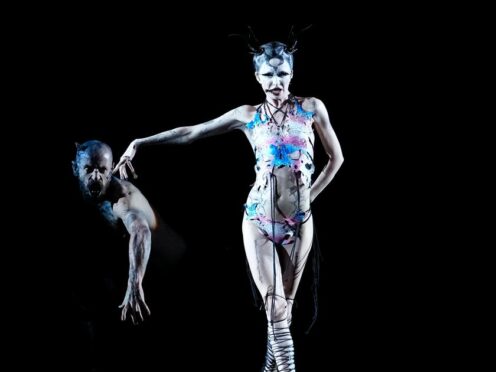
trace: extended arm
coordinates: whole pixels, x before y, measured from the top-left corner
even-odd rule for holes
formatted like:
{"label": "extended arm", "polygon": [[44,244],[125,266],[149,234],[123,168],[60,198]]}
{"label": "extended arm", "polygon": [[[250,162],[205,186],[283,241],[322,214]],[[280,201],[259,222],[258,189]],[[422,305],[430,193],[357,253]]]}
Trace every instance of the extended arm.
{"label": "extended arm", "polygon": [[193,126],[189,126],[179,127],[150,136],[132,141],[114,169],[114,174],[119,168],[121,178],[127,178],[126,164],[135,176],[134,170],[130,162],[134,157],[138,148],[145,145],[160,144],[189,144],[199,139],[228,132],[241,126],[250,120],[250,116],[253,110],[252,106],[245,105],[232,110],[215,119]]}
{"label": "extended arm", "polygon": [[313,184],[311,191],[311,202],[315,199],[331,181],[343,163],[344,158],[342,153],[340,144],[332,127],[330,121],[325,105],[319,99],[314,99],[315,111],[314,124],[323,146],[323,147],[329,158],[328,162]]}
{"label": "extended arm", "polygon": [[139,212],[130,210],[122,218],[124,224],[130,235],[129,246],[129,272],[127,289],[123,303],[119,306],[122,307],[121,320],[125,320],[129,310],[131,319],[133,323],[143,319],[143,311],[146,311],[149,315],[150,311],[146,303],[142,283],[150,254],[151,246],[151,234],[148,222],[145,217]]}

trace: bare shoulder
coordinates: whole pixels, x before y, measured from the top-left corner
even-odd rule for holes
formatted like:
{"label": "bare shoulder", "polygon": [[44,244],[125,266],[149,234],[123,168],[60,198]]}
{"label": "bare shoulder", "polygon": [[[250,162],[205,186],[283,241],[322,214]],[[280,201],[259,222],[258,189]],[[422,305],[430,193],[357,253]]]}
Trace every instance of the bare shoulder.
{"label": "bare shoulder", "polygon": [[243,105],[234,109],[234,116],[235,114],[237,120],[245,124],[251,121],[257,109],[257,107],[256,106],[248,105]]}
{"label": "bare shoulder", "polygon": [[116,193],[112,207],[114,214],[124,222],[124,224],[128,223],[126,217],[131,213],[138,214],[145,218],[150,228],[154,229],[157,225],[155,214],[147,199],[135,185],[128,181],[115,178],[117,180]]}
{"label": "bare shoulder", "polygon": [[117,204],[121,204],[127,208],[130,208],[142,210],[148,208],[146,199],[142,192],[132,183],[126,180],[116,178],[118,182],[118,184],[115,197],[116,195]]}
{"label": "bare shoulder", "polygon": [[140,190],[134,184],[127,180],[121,180],[122,182],[123,190],[126,195],[133,195],[142,194]]}
{"label": "bare shoulder", "polygon": [[322,109],[325,109],[325,106],[323,102],[319,99],[315,97],[297,97],[297,99],[301,102],[302,108],[306,111],[313,112],[317,112],[315,113],[321,112]]}
{"label": "bare shoulder", "polygon": [[117,196],[121,198],[128,198],[132,196],[134,194],[141,194],[140,190],[133,184],[130,182],[126,180],[120,179],[116,177],[114,177],[114,179],[115,183],[114,188],[116,195]]}

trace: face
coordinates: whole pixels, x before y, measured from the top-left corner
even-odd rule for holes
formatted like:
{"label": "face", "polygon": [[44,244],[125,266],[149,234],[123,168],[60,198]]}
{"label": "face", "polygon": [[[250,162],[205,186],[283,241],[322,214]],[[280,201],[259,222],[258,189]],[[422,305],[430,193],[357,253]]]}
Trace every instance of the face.
{"label": "face", "polygon": [[261,65],[259,70],[255,74],[257,79],[268,98],[277,99],[286,99],[289,93],[289,87],[292,76],[292,71],[288,62],[278,58],[274,58],[266,62]]}
{"label": "face", "polygon": [[112,162],[112,154],[109,149],[103,147],[92,147],[80,152],[75,162],[73,160],[73,169],[74,175],[78,178],[81,191],[84,197],[93,200],[100,199],[105,193],[111,180]]}

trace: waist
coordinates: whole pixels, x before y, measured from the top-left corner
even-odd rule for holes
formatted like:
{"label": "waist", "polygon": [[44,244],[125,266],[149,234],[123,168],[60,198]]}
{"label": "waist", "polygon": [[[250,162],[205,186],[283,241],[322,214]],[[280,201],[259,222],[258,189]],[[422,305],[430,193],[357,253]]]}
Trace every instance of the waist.
{"label": "waist", "polygon": [[256,178],[255,185],[259,185],[265,187],[271,182],[275,183],[280,189],[291,188],[304,185],[308,188],[311,186],[311,173],[301,171],[302,170],[287,166],[273,167],[261,167],[257,165],[256,170]]}
{"label": "waist", "polygon": [[270,215],[274,209],[277,215],[283,217],[296,214],[300,211],[306,211],[310,209],[310,186],[301,181],[301,174],[296,174],[287,168],[280,168],[273,171],[275,172],[261,173],[257,176],[257,181],[253,186],[248,196],[247,205],[256,205],[258,210],[263,209],[265,215]]}

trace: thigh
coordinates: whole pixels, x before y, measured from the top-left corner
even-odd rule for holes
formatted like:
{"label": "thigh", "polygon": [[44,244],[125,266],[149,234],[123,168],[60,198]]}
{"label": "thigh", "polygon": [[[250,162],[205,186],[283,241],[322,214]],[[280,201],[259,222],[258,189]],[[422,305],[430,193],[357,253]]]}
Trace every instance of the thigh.
{"label": "thigh", "polygon": [[246,254],[253,279],[261,295],[265,301],[268,294],[274,294],[280,297],[285,298],[282,281],[281,266],[279,262],[279,256],[277,251],[274,247],[273,242],[266,237],[258,228],[256,224],[252,221],[244,219],[242,226],[244,245]]}
{"label": "thigh", "polygon": [[281,264],[284,270],[282,276],[286,298],[294,299],[298,287],[313,243],[313,218],[311,215],[308,220],[303,224],[300,227],[299,235],[294,243],[284,245],[279,254],[281,259]]}

